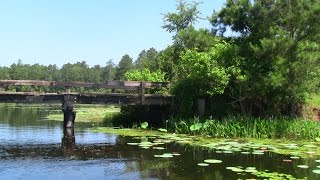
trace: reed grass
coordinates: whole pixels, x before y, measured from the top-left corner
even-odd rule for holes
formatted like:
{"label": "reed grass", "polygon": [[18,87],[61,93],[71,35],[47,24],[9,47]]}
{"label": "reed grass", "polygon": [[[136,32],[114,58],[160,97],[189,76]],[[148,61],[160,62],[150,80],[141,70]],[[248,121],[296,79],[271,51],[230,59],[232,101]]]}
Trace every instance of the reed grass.
{"label": "reed grass", "polygon": [[196,135],[204,135],[211,136],[219,138],[257,138],[255,139],[264,138],[283,138],[300,140],[303,139],[313,140],[318,137],[320,137],[320,123],[318,122],[304,120],[300,119],[272,118],[267,119],[246,117],[238,118],[232,117],[230,118],[226,118],[222,120],[209,119],[201,120],[197,118],[189,119],[185,120],[179,119],[171,120],[170,126],[175,132],[180,133],[184,133]]}

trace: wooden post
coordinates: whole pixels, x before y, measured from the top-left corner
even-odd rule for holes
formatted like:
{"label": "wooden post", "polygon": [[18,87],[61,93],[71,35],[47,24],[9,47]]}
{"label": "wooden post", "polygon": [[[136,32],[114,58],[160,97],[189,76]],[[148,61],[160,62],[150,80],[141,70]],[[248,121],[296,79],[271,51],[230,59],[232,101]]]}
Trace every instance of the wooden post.
{"label": "wooden post", "polygon": [[141,86],[140,84],[141,92],[141,105],[144,105],[145,103],[145,81],[141,81]]}
{"label": "wooden post", "polygon": [[64,99],[62,105],[62,110],[64,113],[64,128],[72,128],[74,127],[74,123],[76,115],[76,112],[74,110],[74,103],[76,99],[75,97],[68,94],[67,93],[64,97]]}

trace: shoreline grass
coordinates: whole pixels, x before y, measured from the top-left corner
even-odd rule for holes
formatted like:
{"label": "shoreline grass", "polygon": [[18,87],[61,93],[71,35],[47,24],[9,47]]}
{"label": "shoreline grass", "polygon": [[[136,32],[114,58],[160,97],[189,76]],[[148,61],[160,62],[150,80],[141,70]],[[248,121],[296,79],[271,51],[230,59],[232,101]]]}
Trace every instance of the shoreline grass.
{"label": "shoreline grass", "polygon": [[170,121],[169,120],[171,129],[178,133],[198,135],[210,136],[218,138],[253,138],[258,139],[262,138],[267,139],[279,139],[277,138],[296,140],[313,140],[320,137],[320,123],[312,121],[300,119],[296,119],[276,118],[278,119],[272,118],[267,119],[244,117],[240,118],[233,117],[220,120],[201,120],[196,118],[184,120],[180,119],[174,119]]}

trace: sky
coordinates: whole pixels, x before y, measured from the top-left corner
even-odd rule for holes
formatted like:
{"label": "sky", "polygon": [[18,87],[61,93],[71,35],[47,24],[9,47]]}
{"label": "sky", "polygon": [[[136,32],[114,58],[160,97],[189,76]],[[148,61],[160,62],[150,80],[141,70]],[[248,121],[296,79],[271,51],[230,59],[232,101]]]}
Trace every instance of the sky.
{"label": "sky", "polygon": [[[33,64],[37,63],[45,65],[55,64],[59,67],[67,63],[74,63],[84,61],[90,66],[98,65],[105,66],[107,61],[112,60],[116,65],[123,55],[127,54],[135,60],[141,51],[153,47],[159,51],[164,49],[172,43],[172,35],[160,27],[164,24],[162,14],[170,12],[175,12],[177,1],[173,0],[50,0],[0,0],[0,66],[9,66],[21,59],[23,64]],[[199,5],[200,15],[205,20],[200,20],[195,27],[210,28],[210,23],[205,19],[212,14],[213,10],[220,10],[226,0],[201,0]]]}

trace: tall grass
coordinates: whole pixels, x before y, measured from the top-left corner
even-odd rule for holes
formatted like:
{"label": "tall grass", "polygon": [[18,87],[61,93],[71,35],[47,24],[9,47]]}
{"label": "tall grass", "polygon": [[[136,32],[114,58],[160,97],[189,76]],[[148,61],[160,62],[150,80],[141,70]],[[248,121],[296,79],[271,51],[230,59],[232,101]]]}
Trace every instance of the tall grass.
{"label": "tall grass", "polygon": [[[185,133],[194,134],[207,135],[220,138],[277,138],[300,139],[314,139],[320,136],[320,123],[316,122],[297,119],[291,120],[283,118],[281,119],[266,119],[245,117],[241,118],[232,117],[221,120],[200,120],[196,118],[192,119],[185,120],[177,119],[171,121],[171,127],[178,133]],[[196,126],[198,128],[193,128]]]}

